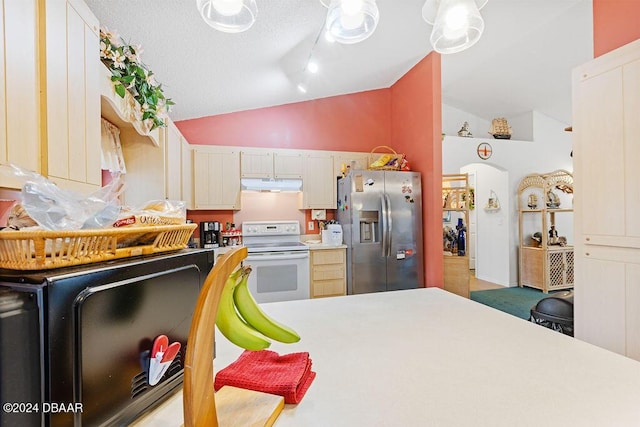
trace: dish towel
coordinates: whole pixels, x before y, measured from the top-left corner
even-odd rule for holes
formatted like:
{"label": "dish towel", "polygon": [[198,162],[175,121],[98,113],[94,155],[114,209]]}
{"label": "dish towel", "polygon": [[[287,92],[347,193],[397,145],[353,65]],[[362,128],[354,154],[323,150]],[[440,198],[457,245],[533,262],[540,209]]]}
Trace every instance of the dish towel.
{"label": "dish towel", "polygon": [[286,403],[299,403],[307,391],[316,375],[311,369],[312,362],[308,352],[300,352],[281,355],[271,350],[251,351],[245,350],[236,361],[219,371],[215,376],[214,387],[216,391],[226,385],[283,396]]}

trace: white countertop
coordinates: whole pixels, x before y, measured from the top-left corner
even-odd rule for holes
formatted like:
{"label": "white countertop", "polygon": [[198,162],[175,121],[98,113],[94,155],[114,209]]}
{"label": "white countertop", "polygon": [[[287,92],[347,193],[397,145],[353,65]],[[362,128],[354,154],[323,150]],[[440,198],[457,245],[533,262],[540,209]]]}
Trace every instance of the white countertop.
{"label": "white countertop", "polygon": [[[264,304],[264,309],[276,319],[296,329],[303,338],[299,343],[289,345],[274,343],[271,348],[281,354],[308,350],[317,376],[300,405],[287,405],[274,425],[280,426],[510,426],[640,426],[640,363],[436,288],[421,289]],[[179,426],[182,421],[181,393],[138,424],[146,426]],[[235,360],[242,351],[217,334],[218,354],[214,364],[216,372]]]}

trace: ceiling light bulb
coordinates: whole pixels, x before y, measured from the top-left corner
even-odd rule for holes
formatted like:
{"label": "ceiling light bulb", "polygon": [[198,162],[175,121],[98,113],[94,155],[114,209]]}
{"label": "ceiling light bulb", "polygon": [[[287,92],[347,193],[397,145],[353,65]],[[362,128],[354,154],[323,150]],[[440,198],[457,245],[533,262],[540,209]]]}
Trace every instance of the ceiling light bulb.
{"label": "ceiling light bulb", "polygon": [[319,68],[318,63],[312,60],[307,64],[307,70],[312,73],[314,74],[318,72]]}
{"label": "ceiling light bulb", "polygon": [[237,15],[242,9],[243,3],[242,5],[242,0],[213,0],[212,4],[216,11],[225,16],[230,16]]}
{"label": "ceiling light bulb", "polygon": [[480,38],[484,29],[484,21],[479,11],[478,3],[483,0],[439,0],[437,12],[432,33],[431,32],[430,41],[435,51],[443,54],[456,53],[468,48],[475,44]]}
{"label": "ceiling light bulb", "polygon": [[210,26],[220,31],[230,33],[236,33],[244,31],[250,28],[256,20],[257,12],[256,0],[196,0],[197,8],[205,22]]}
{"label": "ceiling light bulb", "polygon": [[379,18],[379,12],[375,0],[332,0],[330,4],[326,22],[326,28],[331,34],[335,40],[341,43],[350,44],[362,41],[369,37],[375,31]]}

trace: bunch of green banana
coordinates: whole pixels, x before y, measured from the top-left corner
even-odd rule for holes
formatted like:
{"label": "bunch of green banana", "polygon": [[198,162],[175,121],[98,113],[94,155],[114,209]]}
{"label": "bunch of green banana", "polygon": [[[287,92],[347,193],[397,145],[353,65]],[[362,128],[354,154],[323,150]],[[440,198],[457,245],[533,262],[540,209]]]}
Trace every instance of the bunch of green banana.
{"label": "bunch of green banana", "polygon": [[234,271],[227,280],[223,289],[216,319],[216,324],[223,335],[233,343],[246,350],[260,350],[270,347],[271,339],[285,343],[293,343],[300,340],[299,335],[292,329],[273,320],[259,307],[250,292],[247,285],[251,269],[248,265]]}

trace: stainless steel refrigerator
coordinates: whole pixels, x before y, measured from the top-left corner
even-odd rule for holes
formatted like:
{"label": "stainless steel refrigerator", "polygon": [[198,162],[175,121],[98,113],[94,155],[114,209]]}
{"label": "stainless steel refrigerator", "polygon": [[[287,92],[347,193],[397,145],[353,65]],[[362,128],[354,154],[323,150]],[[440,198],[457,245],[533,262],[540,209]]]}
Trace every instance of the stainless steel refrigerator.
{"label": "stainless steel refrigerator", "polygon": [[414,172],[353,170],[345,177],[338,180],[338,193],[337,220],[343,226],[344,240],[347,246],[347,294],[356,294],[423,287],[424,281],[422,226],[422,198],[420,173]]}

